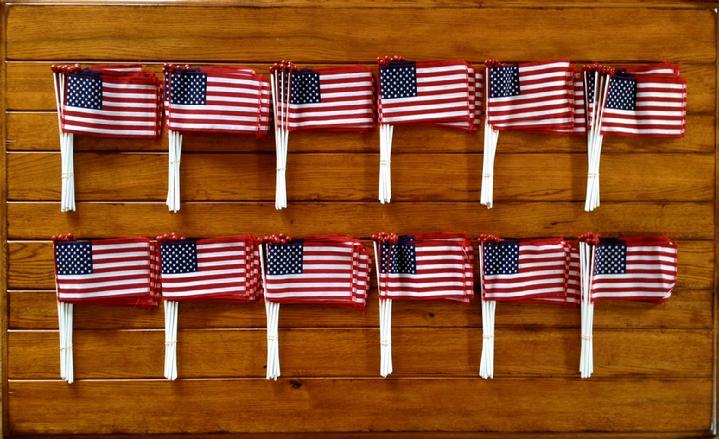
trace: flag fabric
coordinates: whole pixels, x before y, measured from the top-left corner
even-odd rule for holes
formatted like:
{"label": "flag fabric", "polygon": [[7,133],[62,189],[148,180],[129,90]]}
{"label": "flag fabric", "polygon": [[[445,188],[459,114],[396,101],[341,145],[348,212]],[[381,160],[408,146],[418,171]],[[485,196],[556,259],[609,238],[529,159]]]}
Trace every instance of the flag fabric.
{"label": "flag fabric", "polygon": [[572,128],[574,124],[574,72],[569,60],[555,60],[516,64],[509,64],[487,61],[488,82],[486,118],[489,124],[496,130],[523,130],[540,131]]}
{"label": "flag fabric", "polygon": [[624,300],[647,301],[663,301],[669,298],[676,283],[677,273],[677,245],[667,237],[630,237],[617,239],[601,239],[596,248],[591,287],[591,300]]}
{"label": "flag fabric", "polygon": [[93,136],[133,138],[157,138],[161,132],[162,117],[159,81],[154,73],[146,71],[135,65],[125,66],[113,65],[111,66],[100,66],[84,69],[78,67],[67,70],[64,80],[64,98],[61,119],[63,132]]}
{"label": "flag fabric", "polygon": [[[474,294],[474,258],[473,247],[466,235],[446,233],[425,233],[421,234],[399,236],[383,234],[375,240],[379,252],[377,256],[379,265],[378,280],[380,298],[414,300],[443,300],[469,302]],[[385,239],[384,236],[392,236],[394,239]]]}
{"label": "flag fabric", "polygon": [[163,299],[173,301],[210,300],[250,302],[259,298],[261,285],[259,278],[259,242],[253,237],[248,235],[205,239],[176,239],[160,241],[161,287]]}
{"label": "flag fabric", "polygon": [[288,119],[288,127],[290,131],[299,130],[367,130],[374,127],[374,79],[371,71],[363,66],[350,66],[318,69],[297,69],[292,71],[288,84],[290,88]]}
{"label": "flag fabric", "polygon": [[54,254],[57,301],[69,303],[87,303],[152,307],[158,304],[157,276],[156,249],[151,240],[144,238],[120,238],[99,240],[63,240],[54,242]]}
{"label": "flag fabric", "polygon": [[281,242],[271,242],[266,244],[265,301],[276,303],[304,303],[345,305],[363,308],[366,303],[369,281],[369,254],[360,240],[342,235],[325,235]]}
{"label": "flag fabric", "polygon": [[465,121],[457,122],[440,122],[435,125],[446,127],[455,128],[471,131],[475,131],[479,126],[481,121],[484,98],[484,68],[475,67],[468,65],[468,79],[470,98],[469,104],[470,114],[470,119]]}
{"label": "flag fabric", "polygon": [[531,299],[527,302],[534,303],[540,303],[573,306],[579,306],[581,299],[581,293],[580,284],[581,280],[580,271],[580,260],[578,242],[565,242],[567,262],[566,291],[565,297],[543,297]]}
{"label": "flag fabric", "polygon": [[457,60],[429,61],[407,61],[397,58],[380,60],[379,75],[380,88],[378,99],[379,123],[396,125],[416,123],[427,124],[452,123],[469,130],[474,126],[476,93],[470,90],[471,83],[476,86],[476,74],[473,67],[465,61]]}
{"label": "flag fabric", "polygon": [[601,123],[601,133],[606,136],[637,136],[680,137],[684,135],[686,124],[686,81],[678,75],[655,73],[666,69],[648,69],[643,71],[620,70],[610,77],[606,101]]}
{"label": "flag fabric", "polygon": [[505,301],[518,301],[542,298],[554,298],[565,299],[566,295],[569,250],[563,238],[550,238],[544,239],[504,240],[485,242],[481,245],[483,294],[484,300]]}
{"label": "flag fabric", "polygon": [[164,71],[168,129],[179,132],[212,132],[242,134],[251,134],[259,137],[268,133],[270,118],[270,85],[267,79],[250,68],[239,66],[215,66],[190,68],[185,66],[166,65]]}

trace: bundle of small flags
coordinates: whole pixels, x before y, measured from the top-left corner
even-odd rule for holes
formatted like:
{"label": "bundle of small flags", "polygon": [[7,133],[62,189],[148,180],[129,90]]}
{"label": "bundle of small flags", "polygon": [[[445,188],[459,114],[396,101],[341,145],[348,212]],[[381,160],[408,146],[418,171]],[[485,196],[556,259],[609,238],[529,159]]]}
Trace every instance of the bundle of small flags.
{"label": "bundle of small flags", "polygon": [[537,303],[551,303],[572,305],[578,303],[578,282],[577,259],[570,243],[561,238],[511,240],[498,238],[490,235],[482,235],[479,239],[479,258],[481,285],[483,340],[480,368],[480,377],[487,379],[493,378],[494,368],[494,332],[496,305],[497,301],[507,301]]}
{"label": "bundle of small flags", "polygon": [[154,73],[145,70],[139,65],[99,65],[83,69],[78,65],[52,66],[60,139],[62,188],[61,186],[61,212],[75,211],[74,164],[73,154],[74,144],[74,135],[80,135],[123,138],[140,138],[155,139],[161,134],[162,112],[160,84]]}
{"label": "bundle of small flags", "polygon": [[164,376],[174,381],[177,377],[177,336],[179,301],[212,301],[245,303],[257,300],[261,294],[259,241],[251,235],[212,238],[206,239],[188,239],[173,233],[157,237],[160,254],[160,282],[165,314],[165,363]]}
{"label": "bundle of small flags", "polygon": [[580,374],[582,378],[590,378],[593,372],[593,321],[595,301],[606,300],[624,300],[650,302],[663,302],[670,298],[677,279],[677,245],[669,238],[664,236],[650,237],[601,238],[596,234],[589,233],[580,237],[579,251],[581,272],[581,339]]}
{"label": "bundle of small flags", "polygon": [[195,67],[166,64],[163,69],[165,86],[164,93],[168,129],[169,149],[168,191],[166,203],[170,211],[177,212],[180,208],[180,165],[183,134],[195,132],[212,133],[243,134],[260,137],[268,133],[270,117],[270,85],[265,77],[256,73],[253,69],[239,66],[221,66]]}
{"label": "bundle of small flags", "polygon": [[299,130],[364,131],[374,128],[374,89],[372,72],[363,66],[354,66],[313,69],[300,69],[291,62],[282,61],[271,66],[271,84],[277,161],[276,170],[276,209],[280,210],[287,207],[286,180],[286,172],[289,132]]}
{"label": "bundle of small flags", "polygon": [[601,149],[604,136],[682,137],[685,133],[687,92],[685,80],[680,76],[678,66],[670,64],[655,64],[623,69],[617,69],[596,64],[585,67],[583,73],[583,98],[588,150],[588,175],[585,207],[585,211],[592,211],[600,206],[599,176]]}
{"label": "bundle of small flags", "polygon": [[476,86],[478,80],[482,80],[481,72],[465,61],[457,60],[431,61],[407,61],[399,56],[378,58],[379,69],[378,118],[380,137],[379,199],[381,203],[389,203],[391,199],[391,156],[393,129],[395,125],[410,124],[423,124],[458,128],[471,131],[476,129],[480,108],[477,104],[478,92],[482,88]]}
{"label": "bundle of small flags", "polygon": [[369,281],[370,259],[368,252],[360,240],[342,235],[328,235],[295,239],[282,235],[273,235],[265,239],[265,243],[260,248],[267,320],[267,371],[266,378],[276,380],[280,375],[278,328],[280,304],[323,304],[355,307],[363,309],[366,303]]}
{"label": "bundle of small flags", "polygon": [[481,194],[481,203],[489,208],[493,207],[493,171],[499,132],[503,130],[518,130],[537,133],[549,133],[557,131],[571,130],[574,125],[574,73],[569,60],[560,60],[510,64],[489,60],[486,63],[485,88],[485,102],[486,114],[484,126],[484,146]]}
{"label": "bundle of small flags", "polygon": [[95,240],[75,240],[72,234],[53,236],[56,288],[60,341],[60,377],[70,383],[74,381],[72,340],[73,326],[73,304],[120,305],[153,308],[159,304],[160,297],[159,280],[159,261],[156,243],[146,238],[126,238]]}
{"label": "bundle of small flags", "polygon": [[386,378],[393,371],[391,347],[391,317],[393,300],[441,300],[468,303],[474,295],[474,253],[471,241],[464,234],[442,233],[430,233],[402,236],[386,233],[381,233],[373,236],[380,309],[380,375]]}

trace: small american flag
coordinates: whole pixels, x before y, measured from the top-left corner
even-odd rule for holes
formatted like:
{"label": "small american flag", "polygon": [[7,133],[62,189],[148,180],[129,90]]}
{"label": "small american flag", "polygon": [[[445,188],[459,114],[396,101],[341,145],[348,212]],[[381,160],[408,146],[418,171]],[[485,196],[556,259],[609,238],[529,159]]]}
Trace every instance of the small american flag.
{"label": "small american flag", "polygon": [[523,240],[505,240],[497,242],[487,242],[483,244],[482,278],[484,287],[483,292],[485,299],[500,301],[512,301],[551,297],[564,298],[566,294],[566,277],[568,260],[566,242],[561,238],[551,238],[549,239]]}
{"label": "small american flag", "polygon": [[334,236],[307,238],[303,240],[294,240],[284,243],[267,243],[266,283],[265,300],[278,303],[316,303],[358,306],[363,307],[366,301],[369,276],[369,255],[360,241],[349,237]]}
{"label": "small american flag", "polygon": [[127,238],[123,239],[57,241],[54,245],[55,270],[58,301],[72,303],[86,302],[110,304],[155,305],[156,272],[153,266],[153,248],[150,240],[143,238]]}
{"label": "small american flag", "polygon": [[531,130],[564,129],[572,128],[574,123],[573,70],[569,61],[559,60],[517,64],[488,65],[488,96],[487,111],[488,123],[496,129],[527,129]]}
{"label": "small american flag", "polygon": [[269,130],[270,90],[269,82],[262,76],[255,74],[254,70],[245,67],[223,66],[188,68],[169,65],[166,69],[165,76],[166,85],[165,90],[168,109],[168,128],[180,132],[189,132],[193,131],[254,134],[258,136],[264,135]]}
{"label": "small american flag", "polygon": [[677,271],[677,245],[666,237],[652,238],[636,237],[638,238],[608,239],[602,239],[596,248],[591,296],[593,300],[602,299],[656,301],[662,301],[669,298],[676,283]]}
{"label": "small american flag", "polygon": [[372,72],[363,66],[350,66],[333,68],[296,70],[292,72],[289,111],[289,130],[318,129],[343,130],[360,130],[371,129],[374,125],[374,89]]}
{"label": "small american flag", "polygon": [[686,114],[686,83],[680,76],[665,74],[632,74],[624,72],[620,72],[610,77],[606,103],[602,118],[602,135],[609,135],[677,137],[681,137],[685,134]]}
{"label": "small american flag", "polygon": [[470,127],[473,122],[475,109],[470,105],[474,102],[475,94],[470,92],[471,65],[462,60],[413,62],[401,60],[393,60],[380,66],[379,123],[386,124],[431,123],[450,122],[464,124]]}
{"label": "small american flag", "polygon": [[154,138],[159,136],[161,127],[160,96],[158,81],[154,74],[133,70],[129,72],[117,71],[118,67],[97,70],[87,69],[68,73],[65,82],[65,100],[63,104],[62,119],[63,132],[100,136],[136,138]]}
{"label": "small american flag", "polygon": [[398,237],[397,242],[379,241],[379,290],[381,298],[397,299],[469,301],[473,294],[474,255],[472,246],[468,239],[462,235],[438,234],[419,234]]}
{"label": "small american flag", "polygon": [[225,237],[219,238],[193,240],[187,239],[160,241],[162,275],[161,279],[162,295],[165,300],[179,301],[186,300],[209,299],[248,301],[256,299],[259,293],[259,285],[257,273],[258,249],[254,239],[250,237]]}

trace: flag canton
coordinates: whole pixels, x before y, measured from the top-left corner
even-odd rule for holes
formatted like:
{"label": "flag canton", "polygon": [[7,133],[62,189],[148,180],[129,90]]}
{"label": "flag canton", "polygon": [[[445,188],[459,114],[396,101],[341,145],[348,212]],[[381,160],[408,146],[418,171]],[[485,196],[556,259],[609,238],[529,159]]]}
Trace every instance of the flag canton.
{"label": "flag canton", "polygon": [[177,241],[167,241],[161,243],[161,261],[163,274],[176,274],[198,272],[197,248],[195,240],[179,240]]}
{"label": "flag canton", "polygon": [[102,110],[102,80],[99,73],[93,72],[80,72],[68,76],[67,85],[67,92],[66,105],[73,107]]}
{"label": "flag canton", "polygon": [[382,243],[382,250],[383,261],[381,269],[381,273],[402,274],[416,274],[417,270],[416,251],[416,245],[412,237],[400,237],[399,241],[395,244],[389,243]]}
{"label": "flag canton", "polygon": [[58,275],[79,275],[92,274],[92,244],[89,242],[58,242],[55,246],[55,254],[56,270]]}
{"label": "flag canton", "polygon": [[304,246],[302,240],[296,240],[285,244],[269,244],[268,249],[268,275],[278,275],[303,274],[303,262]]}
{"label": "flag canton", "polygon": [[179,105],[205,105],[207,97],[207,74],[199,71],[180,71],[172,74],[171,89],[171,103]]}
{"label": "flag canton", "polygon": [[594,100],[595,88],[595,72],[588,72],[586,78],[587,78],[586,82],[587,94],[586,99],[589,104],[593,104]]}
{"label": "flag canton", "polygon": [[498,98],[515,96],[520,95],[519,66],[515,65],[509,66],[490,67],[490,98]]}
{"label": "flag canton", "polygon": [[635,110],[636,106],[636,79],[629,77],[621,77],[615,76],[610,79],[607,101],[607,108],[631,111]]}
{"label": "flag canton", "polygon": [[320,103],[321,101],[320,84],[320,77],[319,73],[311,70],[301,70],[292,73],[291,86],[291,104],[307,104]]}
{"label": "flag canton", "polygon": [[626,272],[626,256],[627,250],[626,245],[624,242],[616,240],[603,240],[597,247],[596,251],[595,272],[596,275],[612,274],[622,274]]}
{"label": "flag canton", "polygon": [[518,241],[506,241],[494,243],[492,242],[484,244],[484,269],[485,275],[502,275],[517,274],[519,271],[519,245]]}
{"label": "flag canton", "polygon": [[416,63],[412,62],[401,62],[397,63],[391,63],[380,68],[380,82],[381,94],[383,99],[398,99],[403,98],[416,97],[418,92],[417,87],[417,80]]}

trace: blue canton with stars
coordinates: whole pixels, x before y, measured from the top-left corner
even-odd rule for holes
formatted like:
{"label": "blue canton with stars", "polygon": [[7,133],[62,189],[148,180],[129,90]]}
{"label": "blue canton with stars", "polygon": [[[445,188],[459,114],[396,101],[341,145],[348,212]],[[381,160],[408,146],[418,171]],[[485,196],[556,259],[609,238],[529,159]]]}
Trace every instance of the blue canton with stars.
{"label": "blue canton with stars", "polygon": [[587,95],[586,99],[589,104],[593,104],[594,100],[595,86],[595,76],[594,72],[588,72],[586,77],[587,79]]}
{"label": "blue canton with stars", "polygon": [[395,274],[417,274],[416,247],[414,237],[410,236],[401,236],[396,244],[384,242],[381,246],[382,252],[382,257],[381,272]]}
{"label": "blue canton with stars", "polygon": [[57,242],[55,245],[55,258],[57,275],[77,275],[92,274],[92,243],[85,241],[73,241],[69,242]]}
{"label": "blue canton with stars", "polygon": [[81,72],[68,75],[67,82],[67,88],[66,105],[73,107],[102,110],[102,80],[99,72],[83,71]]}
{"label": "blue canton with stars", "polygon": [[384,99],[398,99],[403,98],[416,97],[418,92],[417,87],[417,83],[416,62],[401,61],[399,62],[393,62],[380,68],[380,81],[381,97]]}
{"label": "blue canton with stars", "polygon": [[595,274],[599,275],[608,274],[622,274],[626,272],[626,256],[627,250],[626,243],[616,239],[612,240],[602,239],[597,248],[595,258]]}
{"label": "blue canton with stars", "polygon": [[615,76],[610,79],[606,107],[612,109],[632,111],[636,109],[636,81],[633,77],[627,76]]}
{"label": "blue canton with stars", "polygon": [[515,64],[510,66],[504,66],[492,67],[489,69],[490,73],[490,98],[498,98],[516,96],[520,95],[519,67]]}
{"label": "blue canton with stars", "polygon": [[171,89],[171,103],[179,105],[205,105],[207,97],[207,74],[199,71],[180,71],[172,74]]}
{"label": "blue canton with stars", "polygon": [[507,240],[499,242],[490,242],[484,244],[484,267],[485,275],[504,275],[517,274],[519,271],[519,242],[515,240]]}
{"label": "blue canton with stars", "polygon": [[319,73],[311,70],[300,70],[292,73],[290,104],[305,104],[320,103],[321,101],[320,84],[320,77]]}
{"label": "blue canton with stars", "polygon": [[177,240],[175,241],[166,241],[161,243],[161,262],[163,274],[177,274],[198,272],[197,251],[196,240]]}
{"label": "blue canton with stars", "polygon": [[268,244],[268,275],[278,275],[303,274],[303,248],[304,242],[301,240],[297,240],[284,244]]}

